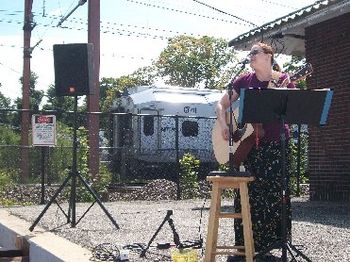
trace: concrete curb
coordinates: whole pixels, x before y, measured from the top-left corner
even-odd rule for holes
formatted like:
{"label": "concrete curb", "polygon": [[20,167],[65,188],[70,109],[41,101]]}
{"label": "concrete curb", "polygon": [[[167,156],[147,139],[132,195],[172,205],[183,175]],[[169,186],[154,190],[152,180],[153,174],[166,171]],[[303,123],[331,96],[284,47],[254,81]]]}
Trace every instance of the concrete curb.
{"label": "concrete curb", "polygon": [[29,255],[29,261],[42,262],[59,262],[57,261],[78,262],[91,261],[91,251],[67,240],[61,237],[54,235],[53,233],[47,232],[43,229],[37,226],[32,233],[29,230],[30,224],[27,222],[17,217],[12,215],[8,212],[0,209],[0,247],[7,249],[15,249],[22,250],[24,253]]}

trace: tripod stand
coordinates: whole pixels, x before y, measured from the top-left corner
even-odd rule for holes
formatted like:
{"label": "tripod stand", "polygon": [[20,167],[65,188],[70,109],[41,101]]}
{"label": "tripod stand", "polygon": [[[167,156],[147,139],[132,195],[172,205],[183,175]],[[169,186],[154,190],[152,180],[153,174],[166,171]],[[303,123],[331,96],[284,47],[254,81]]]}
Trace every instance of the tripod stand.
{"label": "tripod stand", "polygon": [[[302,257],[305,261],[312,262],[309,258],[293,245],[289,239],[288,241],[288,235],[287,218],[288,220],[287,211],[287,203],[289,200],[289,179],[287,175],[286,164],[286,136],[285,119],[284,121],[285,116],[282,111],[279,116],[281,125],[280,139],[281,143],[281,152],[282,158],[281,156],[282,170],[282,176],[281,181],[282,179],[281,198],[281,208],[282,206],[281,215],[281,228],[282,236],[281,240],[270,246],[268,249],[264,250],[254,257],[259,259],[263,255],[275,249],[281,249],[282,254],[281,261],[286,262],[287,258],[288,252],[292,259],[291,261],[297,261],[296,258],[298,256]],[[293,252],[297,253],[295,256]]]}
{"label": "tripod stand", "polygon": [[177,247],[181,247],[181,244],[179,236],[175,229],[171,216],[173,213],[173,211],[171,210],[167,210],[167,213],[164,219],[158,228],[155,233],[151,238],[146,247],[146,248],[143,249],[140,255],[140,257],[145,257],[147,251],[151,245],[153,241],[156,237],[162,228],[165,223],[168,222],[172,230],[174,239],[174,242]]}
{"label": "tripod stand", "polygon": [[[173,221],[174,220],[170,217],[174,214],[172,210],[167,210],[167,213],[165,217],[160,225],[154,234],[151,238],[146,247],[142,251],[140,255],[140,257],[145,257],[147,251],[165,223],[168,222],[169,225],[172,231],[173,235],[174,242],[177,248],[181,249],[191,247],[196,247],[201,248],[203,243],[201,238],[199,241],[198,241],[188,244],[181,243],[180,238],[177,232],[176,231]],[[170,247],[170,245],[165,245],[166,249]]]}
{"label": "tripod stand", "polygon": [[297,257],[300,256],[306,261],[310,262],[311,260],[291,243],[287,235],[287,210],[286,205],[289,198],[288,184],[289,180],[286,173],[286,134],[285,123],[308,124],[312,124],[317,125],[326,123],[328,113],[332,97],[332,91],[328,89],[318,90],[278,89],[263,89],[259,90],[249,89],[243,89],[241,95],[244,101],[241,104],[239,122],[248,123],[270,123],[278,119],[281,126],[280,138],[281,142],[281,153],[282,175],[281,204],[282,208],[281,213],[281,228],[282,234],[281,239],[254,257],[260,258],[271,250],[278,249],[282,251],[281,261],[286,262],[289,254],[293,261],[297,261]]}
{"label": "tripod stand", "polygon": [[[101,208],[116,228],[119,229],[119,226],[105,207],[98,196],[85,180],[83,176],[78,172],[77,165],[77,109],[78,99],[75,95],[74,112],[74,119],[73,142],[73,147],[72,166],[71,170],[66,178],[62,184],[50,200],[34,222],[29,229],[31,232],[37,224],[44,215],[47,210],[56,199],[61,192],[71,179],[71,188],[69,206],[68,213],[67,215],[59,205],[59,207],[67,219],[67,223],[71,223],[71,227],[75,227],[90,209],[93,205],[97,202]],[[76,219],[76,190],[77,180],[78,178],[93,197],[94,197],[95,201],[87,210],[81,217],[77,222]]]}

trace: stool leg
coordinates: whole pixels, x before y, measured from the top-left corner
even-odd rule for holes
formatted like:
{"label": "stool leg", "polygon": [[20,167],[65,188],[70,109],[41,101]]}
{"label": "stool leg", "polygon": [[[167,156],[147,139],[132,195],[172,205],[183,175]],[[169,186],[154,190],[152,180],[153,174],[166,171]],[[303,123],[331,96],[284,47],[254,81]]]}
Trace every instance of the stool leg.
{"label": "stool leg", "polygon": [[246,260],[247,262],[251,262],[253,261],[254,253],[255,253],[252,227],[251,219],[250,206],[249,201],[248,188],[246,183],[240,183],[240,189],[241,203],[242,215],[243,229],[244,237],[244,241]]}
{"label": "stool leg", "polygon": [[217,245],[218,228],[219,224],[219,214],[221,206],[221,191],[222,191],[219,187],[217,183],[213,183],[211,197],[211,203],[209,215],[208,229],[206,243],[205,258],[205,262],[214,262],[215,260],[215,256]]}

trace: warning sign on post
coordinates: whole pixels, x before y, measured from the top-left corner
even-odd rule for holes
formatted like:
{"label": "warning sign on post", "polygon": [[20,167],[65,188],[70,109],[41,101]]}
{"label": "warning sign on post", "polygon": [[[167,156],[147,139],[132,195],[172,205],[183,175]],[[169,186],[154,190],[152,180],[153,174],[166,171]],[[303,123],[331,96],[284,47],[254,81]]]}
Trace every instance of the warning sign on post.
{"label": "warning sign on post", "polygon": [[56,144],[56,116],[54,115],[33,115],[32,118],[32,124],[33,142],[33,146],[55,146]]}

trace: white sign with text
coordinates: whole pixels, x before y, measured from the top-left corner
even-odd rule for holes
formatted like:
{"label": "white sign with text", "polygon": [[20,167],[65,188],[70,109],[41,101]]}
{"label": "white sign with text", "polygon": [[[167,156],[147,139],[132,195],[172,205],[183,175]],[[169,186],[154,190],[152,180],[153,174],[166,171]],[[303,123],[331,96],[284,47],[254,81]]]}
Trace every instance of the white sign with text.
{"label": "white sign with text", "polygon": [[56,116],[54,115],[33,115],[32,118],[32,126],[33,142],[33,146],[55,146],[56,144]]}

